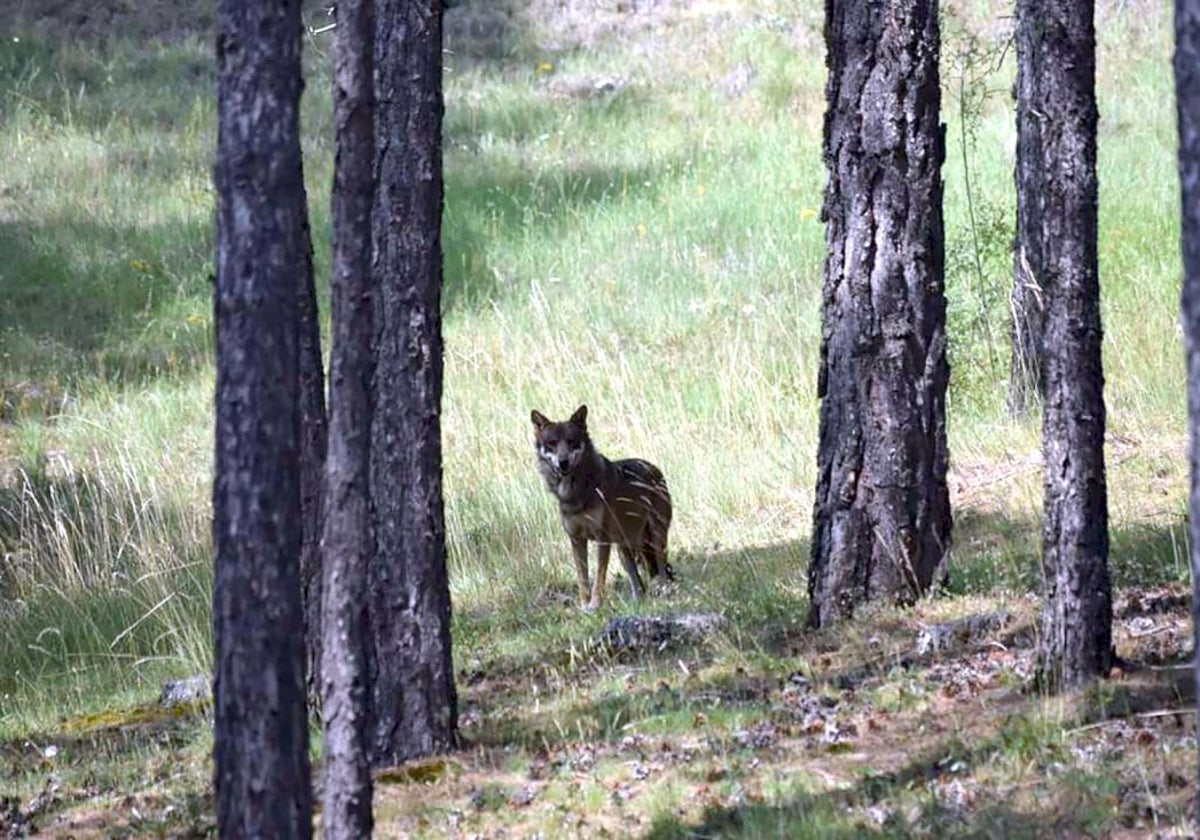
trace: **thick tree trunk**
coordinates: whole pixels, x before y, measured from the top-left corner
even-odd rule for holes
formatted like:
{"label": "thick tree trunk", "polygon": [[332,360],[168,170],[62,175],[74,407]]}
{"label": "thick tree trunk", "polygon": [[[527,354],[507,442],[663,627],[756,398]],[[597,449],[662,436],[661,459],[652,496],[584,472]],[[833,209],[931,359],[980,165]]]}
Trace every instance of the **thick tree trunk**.
{"label": "thick tree trunk", "polygon": [[1043,223],[1041,205],[1044,183],[1042,135],[1044,117],[1030,105],[1039,98],[1039,87],[1043,82],[1042,56],[1038,46],[1040,32],[1033,15],[1024,11],[1029,0],[1019,0],[1018,21],[1015,35],[1017,60],[1016,103],[1017,145],[1014,177],[1016,192],[1016,228],[1013,246],[1013,286],[1011,296],[1009,410],[1015,416],[1024,415],[1039,402],[1042,394],[1043,296],[1041,280],[1045,272],[1041,241]]}
{"label": "thick tree trunk", "polygon": [[383,0],[377,4],[375,55],[377,195],[374,213],[376,361],[370,475],[375,546],[369,577],[371,638],[369,676],[371,695],[369,750],[374,765],[386,764],[450,748],[456,738],[456,697],[451,665],[449,592],[446,565],[441,470],[440,406],[443,366],[440,322],[442,181],[441,2],[421,3]]}
{"label": "thick tree trunk", "polygon": [[949,374],[946,356],[941,164],[944,157],[938,70],[939,36],[936,0],[883,4],[857,0],[826,0],[826,30],[828,79],[823,151],[829,175],[823,211],[827,226],[818,393],[821,398],[818,470],[809,579],[810,624],[817,627],[850,614],[857,603],[872,600],[907,602],[927,590],[943,571],[952,522],[946,480],[945,396]]}
{"label": "thick tree trunk", "polygon": [[1107,673],[1113,661],[1111,638],[1111,589],[1107,566],[1108,543],[1104,440],[1105,425],[1097,257],[1096,109],[1093,7],[1089,0],[1025,0],[1019,8],[1022,27],[1034,27],[1032,67],[1040,77],[1029,87],[1034,97],[1023,105],[1040,119],[1040,189],[1041,227],[1037,233],[1043,262],[1044,330],[1044,380],[1043,439],[1045,470],[1042,564],[1045,587],[1039,645],[1039,681],[1049,690],[1077,685],[1094,676]]}
{"label": "thick tree trunk", "polygon": [[303,186],[299,179],[300,9],[294,1],[247,3],[223,0],[218,3],[218,146],[214,177],[217,194],[217,269],[215,299],[217,350],[213,621],[215,648],[215,710],[214,763],[217,821],[222,837],[308,837],[311,833],[311,795],[304,693],[303,629],[298,566],[300,545],[298,359],[296,256],[301,248]]}
{"label": "thick tree trunk", "polygon": [[[1181,241],[1184,273],[1181,312],[1185,340],[1189,418],[1191,481],[1189,504],[1189,528],[1193,591],[1192,609],[1193,625],[1193,649],[1200,652],[1200,0],[1175,0],[1175,30],[1176,46],[1174,63],[1177,103],[1179,155],[1178,165],[1181,188]],[[1198,702],[1200,702],[1200,665],[1194,668]]]}
{"label": "thick tree trunk", "polygon": [[[320,544],[324,513],[324,474],[328,443],[328,424],[325,401],[325,386],[306,194],[300,209],[303,219],[299,272],[299,331],[300,470],[301,537],[300,569],[306,654],[307,691],[310,707],[315,708],[320,701],[322,578]],[[303,185],[303,170],[298,175]]]}
{"label": "thick tree trunk", "polygon": [[334,100],[337,148],[332,200],[333,244],[330,450],[327,465],[327,505],[323,546],[324,595],[323,702],[324,750],[323,797],[323,827],[326,838],[370,837],[372,829],[372,782],[366,746],[367,704],[367,571],[372,551],[369,480],[373,322],[371,216],[374,198],[373,0],[339,0],[336,14]]}

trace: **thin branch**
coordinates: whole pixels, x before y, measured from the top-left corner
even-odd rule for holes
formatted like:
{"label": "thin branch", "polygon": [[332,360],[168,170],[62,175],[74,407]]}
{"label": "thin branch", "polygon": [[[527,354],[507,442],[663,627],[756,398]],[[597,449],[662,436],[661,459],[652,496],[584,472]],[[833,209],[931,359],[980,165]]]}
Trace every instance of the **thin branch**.
{"label": "thin branch", "polygon": [[1130,716],[1113,718],[1078,727],[1067,731],[1066,735],[1075,735],[1091,730],[1099,729],[1115,723],[1126,722],[1132,719],[1152,719],[1175,716],[1188,715],[1193,715],[1197,714],[1197,708],[1191,708],[1173,709],[1139,713]]}

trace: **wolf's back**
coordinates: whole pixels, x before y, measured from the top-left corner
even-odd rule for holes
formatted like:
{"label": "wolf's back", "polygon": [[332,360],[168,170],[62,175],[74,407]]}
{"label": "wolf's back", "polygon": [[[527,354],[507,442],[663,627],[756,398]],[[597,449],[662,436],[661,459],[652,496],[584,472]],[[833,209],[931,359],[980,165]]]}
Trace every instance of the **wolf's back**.
{"label": "wolf's back", "polygon": [[623,482],[629,484],[636,497],[644,498],[646,502],[663,521],[664,528],[669,526],[672,513],[672,505],[670,493],[663,474],[659,468],[650,462],[640,459],[628,459],[612,462]]}
{"label": "wolf's back", "polygon": [[613,462],[614,466],[622,478],[623,483],[628,485],[630,495],[643,501],[649,509],[644,556],[651,576],[662,574],[669,580],[675,579],[673,569],[667,559],[668,533],[673,513],[672,500],[662,471],[652,463],[641,459],[627,459]]}

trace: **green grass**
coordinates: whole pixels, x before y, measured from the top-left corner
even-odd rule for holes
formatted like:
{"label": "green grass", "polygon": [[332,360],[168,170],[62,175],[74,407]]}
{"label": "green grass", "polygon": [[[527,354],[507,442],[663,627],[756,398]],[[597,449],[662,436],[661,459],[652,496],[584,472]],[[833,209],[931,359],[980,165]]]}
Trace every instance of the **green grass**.
{"label": "green grass", "polygon": [[[815,391],[824,231],[817,216],[825,179],[820,154],[824,75],[819,9],[808,3],[729,0],[641,17],[614,13],[503,16],[505,28],[465,25],[509,7],[465,3],[450,13],[445,136],[445,483],[456,657],[466,703],[489,723],[465,730],[484,753],[518,744],[516,778],[540,751],[593,743],[614,751],[629,731],[690,738],[699,714],[722,739],[766,714],[772,701],[728,701],[743,673],[762,674],[776,688],[792,670],[828,674],[830,650],[861,650],[888,674],[899,659],[869,641],[803,633],[817,410]],[[209,40],[62,42],[0,31],[0,455],[0,741],[52,735],[62,719],[145,700],[163,676],[208,670],[212,359],[211,290],[215,77]],[[1183,366],[1177,319],[1179,261],[1169,17],[1165,5],[1139,1],[1123,13],[1104,8],[1099,24],[1100,226],[1114,579],[1120,587],[1186,582]],[[1012,194],[1011,49],[995,71],[967,83],[969,144],[963,164],[955,58],[972,45],[988,61],[1003,53],[1003,29],[989,4],[957,2],[945,26],[946,222],[951,379],[949,428],[957,525],[948,610],[965,610],[1036,591],[1040,490],[1037,417],[1015,422],[1005,415]],[[583,616],[572,608],[573,575],[559,524],[532,466],[530,408],[562,418],[586,402],[596,443],[606,454],[647,456],[665,469],[676,502],[671,558],[682,580],[666,607],[722,610],[731,623],[713,647],[673,662],[611,663],[589,641],[610,615],[640,611],[615,575],[603,613]],[[869,830],[894,834],[915,807],[914,830],[943,828],[941,799],[913,780],[855,782],[837,765],[811,776],[777,755],[752,768],[749,753],[711,783],[681,770],[637,812],[651,837],[738,833],[758,836],[859,836],[867,824],[844,810],[889,800],[893,816]],[[308,42],[304,145],[319,278],[327,276],[332,137],[328,36]],[[979,823],[1029,831],[1028,813],[1005,810],[999,792],[1034,759],[1022,740],[1043,746],[1069,722],[1024,711],[988,735],[992,799],[980,798]],[[564,810],[603,812],[625,757],[579,790],[567,779],[543,795]],[[1055,792],[1078,805],[1079,825],[1097,829],[1092,767]],[[506,804],[520,782],[480,790],[478,812],[524,824]],[[927,702],[926,689],[899,690],[899,679],[877,699],[900,715]],[[754,75],[744,94],[731,95],[727,79],[746,66]],[[831,777],[850,792],[832,805],[825,795]],[[964,190],[968,171],[974,192],[974,230]]]}

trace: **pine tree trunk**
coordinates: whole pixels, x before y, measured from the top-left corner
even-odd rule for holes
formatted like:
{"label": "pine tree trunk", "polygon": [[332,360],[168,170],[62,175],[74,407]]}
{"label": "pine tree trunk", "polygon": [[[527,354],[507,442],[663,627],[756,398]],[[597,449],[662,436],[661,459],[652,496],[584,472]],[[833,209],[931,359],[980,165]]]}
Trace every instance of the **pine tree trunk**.
{"label": "pine tree trunk", "polygon": [[823,211],[827,226],[818,393],[821,398],[817,485],[809,578],[810,624],[817,627],[849,615],[857,604],[866,601],[908,602],[927,590],[943,571],[952,522],[946,480],[945,396],[949,374],[946,356],[941,164],[944,158],[938,70],[939,36],[936,0],[886,4],[827,0],[825,31],[829,73],[823,150],[829,175]]}
{"label": "pine tree trunk", "polygon": [[370,473],[375,548],[369,574],[371,647],[369,652],[370,716],[369,751],[374,765],[388,764],[450,748],[456,739],[456,697],[451,664],[450,607],[445,550],[440,419],[443,366],[440,309],[442,266],[440,231],[443,198],[441,148],[442,100],[441,84],[442,4],[383,0],[377,5],[375,54],[377,193],[374,215],[376,361]]}
{"label": "pine tree trunk", "polygon": [[1108,540],[1104,441],[1105,427],[1097,255],[1096,109],[1093,7],[1089,0],[1043,0],[1021,4],[1022,27],[1032,26],[1036,33],[1030,65],[1040,77],[1030,86],[1034,97],[1024,105],[1041,120],[1040,248],[1043,260],[1044,330],[1044,376],[1043,443],[1045,467],[1042,566],[1045,587],[1039,645],[1039,682],[1048,690],[1070,687],[1108,672],[1113,660],[1111,633],[1111,588],[1107,568]]}
{"label": "pine tree trunk", "polygon": [[1016,192],[1016,228],[1013,246],[1013,286],[1011,296],[1011,352],[1009,394],[1009,411],[1014,416],[1024,415],[1038,404],[1042,395],[1043,294],[1041,279],[1045,273],[1041,243],[1042,220],[1041,201],[1043,189],[1042,116],[1031,105],[1038,97],[1043,77],[1040,52],[1038,48],[1039,28],[1028,8],[1030,0],[1018,0],[1018,21],[1015,35],[1017,60],[1016,103],[1017,144],[1014,177]]}
{"label": "pine tree trunk", "polygon": [[367,571],[372,551],[369,484],[373,320],[371,214],[374,200],[373,39],[373,0],[339,0],[336,10],[334,100],[337,149],[332,200],[333,244],[330,450],[327,465],[327,505],[323,546],[324,593],[323,704],[324,745],[323,826],[326,839],[370,837],[372,830],[372,782],[366,748],[367,682]]}
{"label": "pine tree trunk", "polygon": [[[1187,377],[1191,479],[1189,502],[1189,540],[1192,576],[1193,651],[1200,651],[1200,0],[1175,0],[1175,49],[1174,66],[1177,101],[1179,155],[1178,163],[1181,192],[1181,240],[1184,274],[1181,301],[1181,314],[1185,343]],[[1200,668],[1193,668],[1198,699],[1200,703]]]}
{"label": "pine tree trunk", "polygon": [[303,629],[298,570],[300,548],[297,253],[301,250],[303,186],[299,179],[300,10],[294,1],[247,3],[223,0],[218,3],[218,146],[214,177],[217,194],[217,265],[215,299],[217,351],[213,620],[215,651],[214,767],[219,834],[230,837],[308,837],[311,833],[311,796],[305,704]]}
{"label": "pine tree trunk", "polygon": [[[307,692],[310,707],[317,708],[320,698],[322,580],[320,544],[324,513],[324,474],[328,443],[328,424],[325,402],[325,386],[306,194],[300,209],[303,219],[299,274],[299,390],[301,423],[300,466],[301,542],[300,569],[306,655]],[[303,185],[303,170],[298,175]]]}

